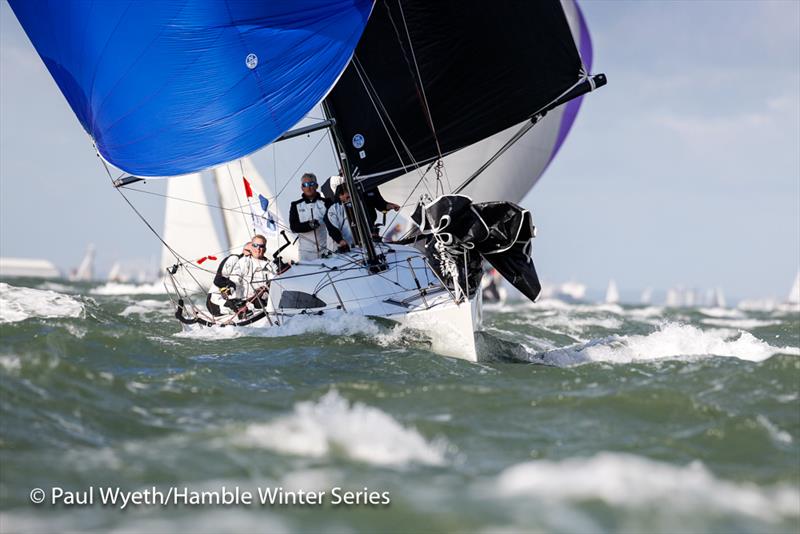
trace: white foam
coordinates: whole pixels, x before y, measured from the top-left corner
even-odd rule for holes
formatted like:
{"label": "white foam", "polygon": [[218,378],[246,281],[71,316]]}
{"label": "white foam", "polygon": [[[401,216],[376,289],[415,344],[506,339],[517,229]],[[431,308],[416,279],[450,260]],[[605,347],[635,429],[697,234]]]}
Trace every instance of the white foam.
{"label": "white foam", "polygon": [[745,319],[703,319],[701,322],[705,324],[730,328],[747,329],[770,326],[781,324],[781,321],[777,320]]}
{"label": "white foam", "polygon": [[46,318],[69,317],[80,317],[84,312],[84,306],[75,298],[52,291],[12,286],[6,283],[0,283],[0,323],[18,322],[33,317]]}
{"label": "white foam", "polygon": [[189,325],[184,331],[174,334],[178,337],[182,337],[206,339],[229,339],[241,337],[281,337],[296,336],[311,333],[321,333],[334,336],[342,336],[363,335],[377,337],[380,333],[380,328],[375,322],[364,316],[339,312],[333,312],[321,316],[315,315],[299,315],[286,319],[281,325],[270,326],[259,320],[259,326],[223,326],[203,327],[195,325]]}
{"label": "white foam", "polygon": [[60,283],[52,282],[46,282],[41,284],[38,288],[41,289],[50,290],[62,293],[77,293],[80,291],[76,287]]}
{"label": "white foam", "polygon": [[21,369],[21,361],[19,356],[11,354],[8,355],[4,354],[0,354],[0,366],[6,371],[10,373],[15,373]]}
{"label": "white foam", "polygon": [[756,419],[768,432],[772,440],[779,444],[791,444],[793,440],[792,436],[786,431],[781,429],[769,420],[766,416],[759,414]]}
{"label": "white foam", "polygon": [[157,312],[171,311],[172,309],[171,303],[167,301],[147,300],[143,300],[128,306],[118,315],[125,317],[134,314],[139,315],[140,317]]}
{"label": "white foam", "polygon": [[596,317],[586,316],[578,317],[568,314],[559,314],[554,316],[538,319],[529,320],[528,323],[549,328],[567,329],[567,333],[582,333],[588,328],[604,328],[609,330],[613,330],[621,328],[623,324],[622,319],[614,317]]}
{"label": "white foam", "polygon": [[160,295],[167,294],[164,285],[160,282],[139,285],[135,284],[129,284],[114,282],[109,282],[101,286],[91,289],[89,293],[100,295],[139,295],[143,294],[150,295]]}
{"label": "white foam", "polygon": [[662,315],[664,311],[664,307],[654,306],[648,306],[643,308],[632,308],[625,311],[625,315],[636,318],[649,318],[658,317]]}
{"label": "white foam", "polygon": [[571,458],[559,461],[533,461],[515,465],[501,472],[496,483],[497,491],[504,497],[529,496],[552,502],[600,500],[612,506],[636,508],[648,506],[685,512],[698,512],[710,509],[751,516],[770,521],[782,518],[800,516],[800,491],[795,487],[784,485],[767,488],[748,483],[740,484],[718,479],[698,461],[685,466],[678,466],[628,454],[602,452],[590,458]]}
{"label": "white foam", "polygon": [[734,357],[751,361],[762,361],[778,353],[800,355],[800,347],[774,347],[746,332],[736,332],[721,330],[704,331],[692,326],[673,323],[666,323],[659,326],[655,332],[647,335],[611,336],[584,343],[546,352],[537,357],[553,365],[564,366],[593,362],[626,363],[664,359],[674,359],[695,358],[703,356],[719,356]]}
{"label": "white foam", "polygon": [[237,441],[244,446],[262,447],[283,453],[312,457],[323,457],[335,451],[351,459],[374,465],[400,467],[412,463],[432,465],[441,465],[445,463],[447,445],[441,440],[429,442],[413,428],[406,428],[388,414],[378,409],[358,402],[351,404],[334,389],[315,402],[308,401],[297,403],[292,414],[267,423],[249,425]]}
{"label": "white foam", "polygon": [[698,311],[703,314],[710,317],[719,318],[727,318],[738,319],[746,317],[741,310],[716,307],[714,308],[699,308]]}

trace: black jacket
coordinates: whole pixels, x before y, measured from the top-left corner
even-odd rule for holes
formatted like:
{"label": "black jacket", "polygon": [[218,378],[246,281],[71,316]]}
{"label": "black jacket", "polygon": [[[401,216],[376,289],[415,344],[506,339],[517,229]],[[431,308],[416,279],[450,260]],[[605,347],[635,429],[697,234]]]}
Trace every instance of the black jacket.
{"label": "black jacket", "polygon": [[[321,199],[324,202],[326,210],[331,204],[330,200],[318,194],[317,198],[309,199],[304,195],[299,199],[291,203],[289,218],[291,232],[298,233],[311,232],[315,228],[311,226],[310,222],[300,222],[297,207],[301,203],[311,203]],[[324,212],[322,214],[324,217]]]}
{"label": "black jacket", "polygon": [[221,288],[227,287],[232,290],[236,288],[236,284],[227,277],[223,276],[223,269],[226,263],[232,258],[240,259],[244,254],[232,254],[223,259],[218,268],[213,282],[216,287]]}

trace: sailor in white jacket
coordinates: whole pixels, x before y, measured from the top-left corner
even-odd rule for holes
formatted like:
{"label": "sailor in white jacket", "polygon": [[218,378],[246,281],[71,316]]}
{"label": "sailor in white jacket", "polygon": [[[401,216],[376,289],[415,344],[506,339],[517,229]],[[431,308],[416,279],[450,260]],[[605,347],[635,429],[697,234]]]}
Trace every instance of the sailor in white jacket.
{"label": "sailor in white jacket", "polygon": [[227,308],[234,312],[246,312],[249,304],[254,308],[263,308],[266,304],[269,277],[272,273],[271,264],[264,259],[266,248],[266,237],[257,234],[248,245],[242,255],[234,255],[225,259],[214,281],[214,286],[208,296],[207,307],[216,316],[231,312],[222,308]]}
{"label": "sailor in white jacket", "polygon": [[324,222],[324,216],[331,202],[320,195],[317,190],[318,184],[314,174],[307,173],[300,179],[303,193],[301,198],[291,204],[289,217],[291,230],[298,235],[298,256],[301,261],[319,258],[321,253],[327,250],[327,231]]}
{"label": "sailor in white jacket", "polygon": [[348,213],[348,207],[351,206],[350,201],[350,195],[343,184],[337,186],[335,193],[339,201],[331,205],[328,209],[325,216],[325,222],[329,235],[338,247],[338,252],[345,252],[355,245],[354,233]]}

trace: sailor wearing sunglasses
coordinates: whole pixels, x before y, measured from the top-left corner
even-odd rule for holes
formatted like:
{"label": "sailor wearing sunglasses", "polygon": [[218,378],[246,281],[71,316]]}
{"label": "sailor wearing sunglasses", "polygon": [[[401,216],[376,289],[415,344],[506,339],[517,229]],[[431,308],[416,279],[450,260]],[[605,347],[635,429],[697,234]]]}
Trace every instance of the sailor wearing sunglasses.
{"label": "sailor wearing sunglasses", "polygon": [[233,312],[243,316],[252,308],[263,308],[267,303],[268,277],[271,272],[271,264],[264,259],[266,254],[266,238],[260,234],[253,237],[251,241],[245,245],[242,255],[232,255],[225,259],[220,267],[214,280],[214,286],[207,297],[207,307],[212,314],[217,316]]}
{"label": "sailor wearing sunglasses", "polygon": [[318,191],[318,184],[315,174],[307,173],[301,177],[302,197],[291,204],[289,219],[292,232],[298,234],[298,256],[301,261],[319,258],[321,253],[327,249],[328,234],[323,220],[331,201],[323,197]]}

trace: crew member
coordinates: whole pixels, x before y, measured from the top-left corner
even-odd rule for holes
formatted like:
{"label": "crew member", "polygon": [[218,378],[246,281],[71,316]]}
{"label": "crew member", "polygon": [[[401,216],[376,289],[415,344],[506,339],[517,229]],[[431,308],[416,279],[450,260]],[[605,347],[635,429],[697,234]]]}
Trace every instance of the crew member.
{"label": "crew member", "polygon": [[241,255],[232,255],[225,258],[219,268],[214,280],[214,287],[207,298],[207,306],[213,315],[217,316],[225,314],[221,307],[225,307],[240,315],[247,314],[249,304],[256,308],[266,307],[268,284],[268,274],[270,274],[270,263],[264,259],[266,251],[266,238],[258,233],[245,247]]}
{"label": "crew member", "polygon": [[325,222],[328,233],[337,246],[339,252],[347,252],[355,244],[350,219],[348,212],[352,207],[350,195],[344,184],[337,185],[336,192],[335,192],[338,202],[333,203],[328,209],[325,216]]}
{"label": "crew member", "polygon": [[307,173],[301,177],[302,197],[291,204],[290,213],[290,229],[299,236],[298,249],[298,256],[301,261],[319,258],[321,253],[327,250],[327,231],[324,222],[325,213],[331,202],[320,195],[318,191],[318,184],[315,174]]}
{"label": "crew member", "polygon": [[[376,226],[377,212],[385,212],[391,210],[399,211],[400,206],[394,203],[386,201],[382,196],[378,188],[375,187],[362,194],[368,227],[374,240],[379,238],[379,232]],[[322,187],[321,189],[326,198],[330,198],[335,202],[337,201],[336,196],[332,194],[341,184],[345,184],[345,179],[340,168],[339,175],[330,177]]]}

